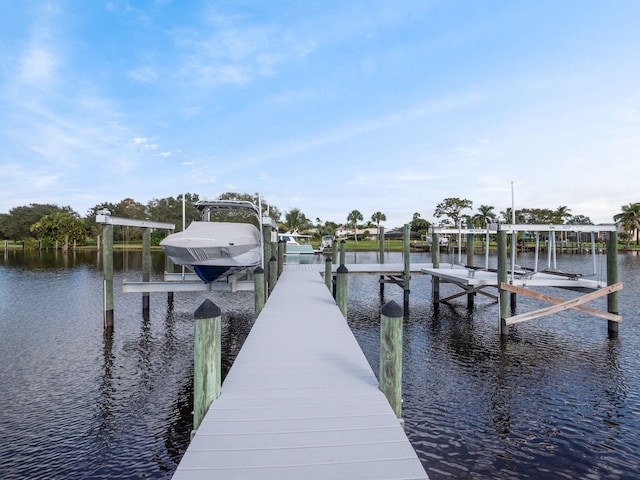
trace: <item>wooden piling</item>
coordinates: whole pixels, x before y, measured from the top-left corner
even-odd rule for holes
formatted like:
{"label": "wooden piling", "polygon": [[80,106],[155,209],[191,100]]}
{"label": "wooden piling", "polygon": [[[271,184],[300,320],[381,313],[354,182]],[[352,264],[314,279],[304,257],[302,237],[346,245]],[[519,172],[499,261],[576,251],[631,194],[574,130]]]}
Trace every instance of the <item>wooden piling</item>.
{"label": "wooden piling", "polygon": [[277,265],[277,276],[278,278],[282,275],[284,266],[284,261],[285,255],[284,255],[286,247],[286,241],[282,239],[278,240],[277,260],[278,258]]}
{"label": "wooden piling", "polygon": [[194,330],[194,420],[192,436],[199,427],[212,402],[219,396],[221,384],[221,309],[207,298],[194,313],[195,326]]}
{"label": "wooden piling", "polygon": [[[617,247],[618,239],[617,231],[611,231],[608,236],[608,240],[606,245],[607,251],[606,255],[607,259],[607,285],[612,285],[618,282],[618,251]],[[619,314],[618,293],[616,290],[615,292],[609,293],[607,297],[607,309],[609,313]],[[608,320],[608,332],[610,337],[615,337],[618,335],[619,323],[614,321]]]}
{"label": "wooden piling", "polygon": [[277,260],[274,256],[270,256],[268,274],[269,275],[268,284],[268,293],[270,296],[277,282]]}
{"label": "wooden piling", "polygon": [[344,317],[347,318],[347,299],[348,277],[348,270],[343,263],[337,268],[336,283],[336,300],[337,304],[341,311]]}
{"label": "wooden piling", "polygon": [[[432,235],[431,247],[430,249],[432,264],[434,269],[440,268],[440,254],[439,233],[433,232]],[[440,278],[436,275],[432,275],[432,301],[435,306],[439,305],[440,295]]]}
{"label": "wooden piling", "polygon": [[325,270],[324,277],[325,283],[330,292],[332,290],[333,279],[332,272],[332,261],[331,257],[327,257],[325,260]]}
{"label": "wooden piling", "polygon": [[345,240],[341,240],[340,245],[340,265],[345,265],[346,251],[346,244]]}
{"label": "wooden piling", "polygon": [[410,270],[410,224],[405,224],[403,231],[403,250],[404,272],[403,282],[404,296],[404,303],[406,309],[408,306],[410,290],[410,277],[411,279]]}
{"label": "wooden piling", "polygon": [[402,359],[403,309],[393,300],[383,306],[381,310],[380,339],[380,351],[379,380],[380,390],[384,393],[399,421],[404,429],[404,422],[402,418]]}
{"label": "wooden piling", "polygon": [[[151,229],[146,227],[142,229],[142,282],[150,282],[151,262],[150,237],[151,233]],[[150,296],[149,292],[143,292],[142,297],[142,306],[143,312],[149,312],[150,304]],[[122,254],[127,254],[127,251]]]}
{"label": "wooden piling", "polygon": [[103,312],[103,324],[105,330],[112,331],[114,327],[114,308],[113,285],[113,251],[114,229],[113,225],[104,224],[103,227],[102,239],[103,239]]}
{"label": "wooden piling", "polygon": [[262,267],[264,268],[265,272],[264,278],[265,282],[265,291],[268,291],[269,271],[269,262],[272,255],[271,246],[272,226],[267,224],[263,224],[263,263]]}
{"label": "wooden piling", "polygon": [[509,329],[506,323],[506,319],[508,315],[508,294],[509,292],[501,288],[502,283],[507,283],[508,279],[507,245],[507,231],[498,229],[497,236],[498,262],[498,277],[497,279],[499,291],[499,310],[500,308],[498,330],[500,336],[507,336],[509,332]]}
{"label": "wooden piling", "polygon": [[[467,265],[473,267],[474,265],[474,235],[469,232],[466,236],[466,254],[467,258],[466,259]],[[468,293],[467,296],[467,309],[473,309],[474,305],[475,293]]]}
{"label": "wooden piling", "polygon": [[[165,271],[169,273],[173,273],[175,269],[174,264],[170,257],[169,256],[165,254]],[[174,297],[174,292],[167,292],[167,300],[169,307],[173,307]]]}
{"label": "wooden piling", "polygon": [[266,301],[265,288],[265,284],[264,277],[265,273],[263,268],[259,266],[254,271],[254,279],[255,301],[255,314],[256,318],[260,313],[264,306]]}
{"label": "wooden piling", "polygon": [[337,238],[334,237],[333,241],[332,242],[332,256],[331,256],[333,265],[334,264],[336,264],[338,260],[338,243]]}

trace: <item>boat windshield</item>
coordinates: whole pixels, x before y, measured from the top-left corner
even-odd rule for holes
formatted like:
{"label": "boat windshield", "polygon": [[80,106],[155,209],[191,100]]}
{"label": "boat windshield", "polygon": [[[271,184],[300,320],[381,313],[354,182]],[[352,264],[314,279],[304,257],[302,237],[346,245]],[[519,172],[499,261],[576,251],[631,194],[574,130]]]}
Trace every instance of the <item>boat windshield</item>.
{"label": "boat windshield", "polygon": [[249,223],[259,228],[261,219],[258,207],[252,203],[247,201],[241,201],[225,200],[223,201],[202,201],[195,204],[196,208],[202,212],[202,217],[204,221],[241,223]]}

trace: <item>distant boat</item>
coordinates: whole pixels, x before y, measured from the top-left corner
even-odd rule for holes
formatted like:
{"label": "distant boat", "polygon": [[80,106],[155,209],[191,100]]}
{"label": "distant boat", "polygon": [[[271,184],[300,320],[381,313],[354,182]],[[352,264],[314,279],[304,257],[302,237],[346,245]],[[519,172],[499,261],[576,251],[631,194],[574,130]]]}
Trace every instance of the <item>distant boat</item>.
{"label": "distant boat", "polygon": [[312,244],[306,243],[299,243],[297,239],[302,238],[308,239],[311,235],[304,235],[297,233],[297,230],[292,233],[290,232],[278,234],[278,240],[286,242],[286,255],[300,255],[313,254],[317,253],[313,248]]}
{"label": "distant boat", "polygon": [[321,244],[320,249],[324,250],[325,249],[331,249],[333,245],[333,240],[332,236],[328,234],[324,234],[321,238]]}
{"label": "distant boat", "polygon": [[[211,282],[246,269],[254,268],[262,264],[262,236],[259,229],[253,224],[240,221],[194,221],[184,231],[172,234],[159,242],[163,250],[175,264],[189,267],[205,282]],[[251,219],[256,218],[260,226],[260,212],[258,207],[249,202],[233,201],[219,201],[215,202],[200,202],[195,205],[209,218],[212,210],[223,214],[229,220],[239,220],[238,216]]]}

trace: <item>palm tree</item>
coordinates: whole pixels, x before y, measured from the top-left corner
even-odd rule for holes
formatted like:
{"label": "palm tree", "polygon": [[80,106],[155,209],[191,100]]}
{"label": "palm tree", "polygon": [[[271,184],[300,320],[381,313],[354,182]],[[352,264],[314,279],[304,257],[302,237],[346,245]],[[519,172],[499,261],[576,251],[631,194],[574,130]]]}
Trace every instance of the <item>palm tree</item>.
{"label": "palm tree", "polygon": [[357,222],[363,220],[363,216],[360,211],[356,210],[353,210],[347,217],[347,221],[352,223],[351,224],[353,225],[355,238],[356,244],[357,242]]}
{"label": "palm tree", "polygon": [[622,212],[613,216],[613,220],[619,225],[628,233],[626,247],[628,250],[632,235],[635,230],[636,236],[636,244],[640,244],[640,202],[630,203],[627,205],[622,206]]}
{"label": "palm tree", "polygon": [[386,215],[380,211],[376,211],[371,217],[371,221],[375,223],[377,227],[379,231],[380,223],[387,220]]}
{"label": "palm tree", "polygon": [[297,208],[294,208],[290,211],[285,213],[285,221],[284,226],[286,230],[293,233],[294,231],[307,228],[308,224],[308,221],[305,215]]}
{"label": "palm tree", "polygon": [[477,209],[478,213],[474,217],[474,222],[479,220],[480,227],[486,227],[490,222],[496,218],[496,214],[493,211],[495,207],[486,205],[482,205]]}
{"label": "palm tree", "polygon": [[556,221],[560,223],[564,223],[565,219],[568,219],[572,217],[571,210],[566,206],[559,206],[553,213],[555,220]]}

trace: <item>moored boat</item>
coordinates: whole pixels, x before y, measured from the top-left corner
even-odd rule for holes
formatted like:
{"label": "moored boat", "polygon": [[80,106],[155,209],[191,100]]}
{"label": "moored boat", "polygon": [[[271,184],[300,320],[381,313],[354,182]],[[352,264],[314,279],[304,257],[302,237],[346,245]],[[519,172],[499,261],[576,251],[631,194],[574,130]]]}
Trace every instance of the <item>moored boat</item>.
{"label": "moored boat", "polygon": [[[175,264],[189,267],[205,282],[211,282],[242,270],[254,268],[262,264],[262,236],[258,228],[253,224],[240,221],[194,221],[184,231],[172,234],[160,242],[160,246]],[[256,217],[260,226],[260,215],[258,207],[249,202],[220,201],[218,202],[199,202],[196,206],[205,213],[202,215],[209,219],[211,210],[219,211],[224,210],[228,219],[236,219],[239,212],[244,212],[245,219],[248,213],[252,217]]]}
{"label": "moored boat", "polygon": [[278,234],[278,240],[286,242],[286,255],[298,255],[313,254],[317,253],[313,248],[312,244],[304,243],[299,243],[298,238],[310,238],[310,235],[304,235],[298,234],[296,231],[292,233],[290,232]]}

